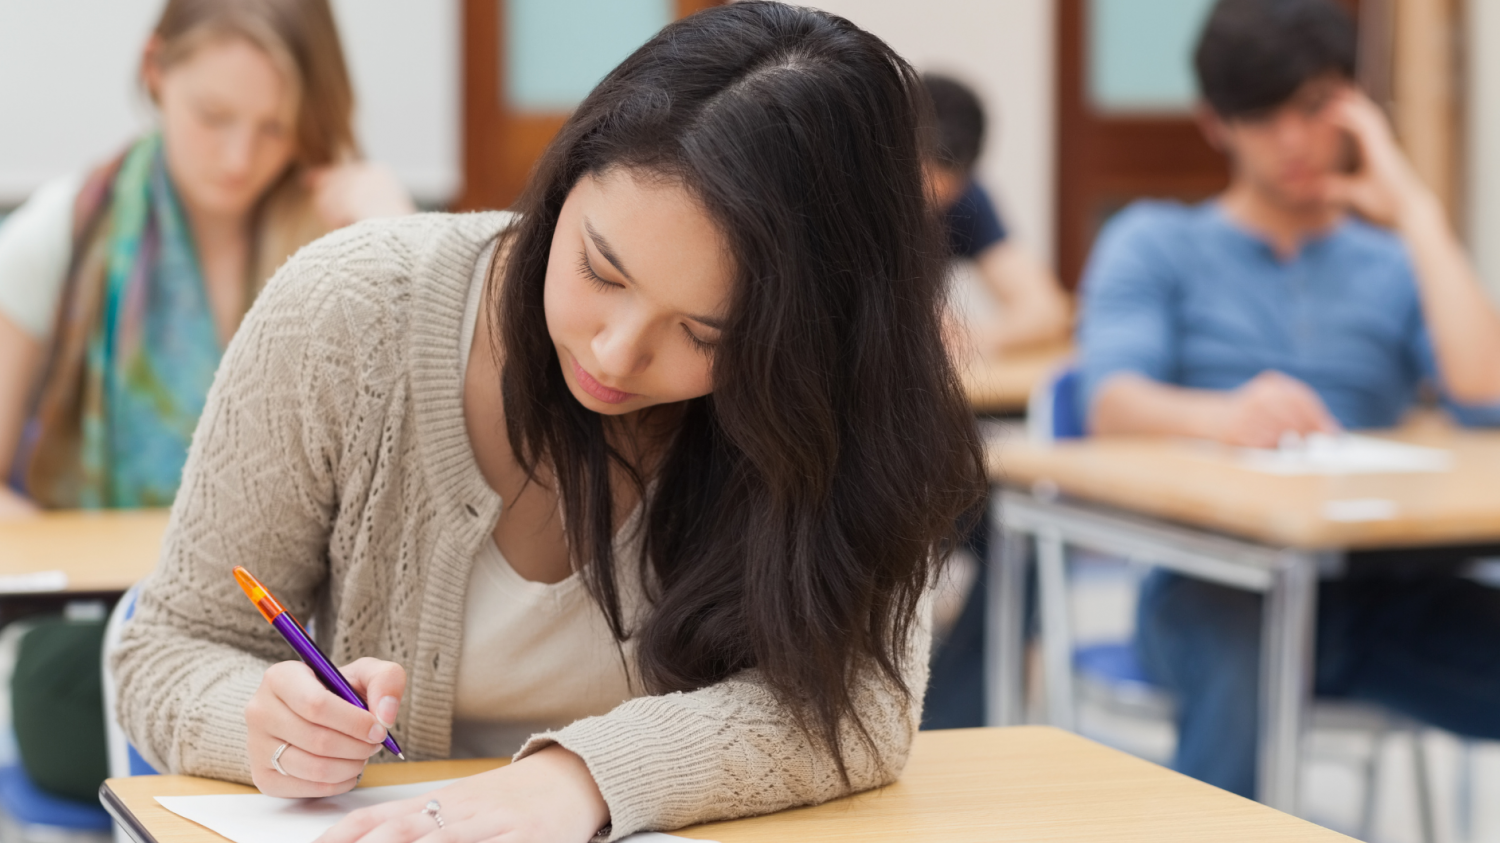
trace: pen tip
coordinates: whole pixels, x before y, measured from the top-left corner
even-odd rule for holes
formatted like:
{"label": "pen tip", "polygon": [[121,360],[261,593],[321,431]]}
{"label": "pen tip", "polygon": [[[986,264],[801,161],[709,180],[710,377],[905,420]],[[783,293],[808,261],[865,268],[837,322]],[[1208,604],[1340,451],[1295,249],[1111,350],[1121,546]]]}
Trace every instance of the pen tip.
{"label": "pen tip", "polygon": [[398,752],[397,754],[396,752],[396,757],[400,760],[405,761],[406,759],[403,753]]}

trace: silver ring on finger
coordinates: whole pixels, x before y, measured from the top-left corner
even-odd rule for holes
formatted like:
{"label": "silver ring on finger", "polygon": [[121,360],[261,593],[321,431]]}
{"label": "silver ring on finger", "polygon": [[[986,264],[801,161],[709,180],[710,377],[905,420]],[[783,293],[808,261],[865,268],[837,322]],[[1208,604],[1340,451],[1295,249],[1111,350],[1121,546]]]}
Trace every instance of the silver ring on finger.
{"label": "silver ring on finger", "polygon": [[436,800],[429,800],[423,808],[421,813],[431,817],[436,823],[439,829],[443,829],[445,824],[440,814],[440,803]]}
{"label": "silver ring on finger", "polygon": [[289,776],[287,772],[282,766],[280,760],[282,755],[289,748],[289,743],[282,742],[274,752],[271,759],[271,765],[275,771],[284,776]]}

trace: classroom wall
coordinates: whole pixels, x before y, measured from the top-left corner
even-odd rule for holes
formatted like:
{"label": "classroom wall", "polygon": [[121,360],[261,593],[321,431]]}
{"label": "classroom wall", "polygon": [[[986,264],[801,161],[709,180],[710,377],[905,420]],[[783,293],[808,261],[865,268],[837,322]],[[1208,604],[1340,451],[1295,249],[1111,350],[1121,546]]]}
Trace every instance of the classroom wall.
{"label": "classroom wall", "polygon": [[1500,4],[1490,0],[1469,0],[1464,10],[1465,22],[1466,102],[1465,175],[1460,179],[1465,201],[1467,238],[1479,273],[1495,300],[1500,301],[1500,52],[1494,48],[1500,41]]}
{"label": "classroom wall", "polygon": [[839,14],[882,37],[920,70],[938,70],[965,80],[979,92],[990,112],[992,129],[980,166],[982,180],[997,193],[1005,218],[1019,240],[1050,263],[1054,244],[1054,4],[1049,0],[807,0],[807,4]]}
{"label": "classroom wall", "polygon": [[[0,149],[0,208],[17,204],[45,180],[105,158],[150,122],[150,109],[134,83],[139,51],[163,0],[24,0],[0,3]],[[876,32],[922,69],[939,69],[968,80],[983,95],[996,124],[981,164],[981,177],[996,191],[1015,235],[1046,259],[1053,253],[1053,3],[1042,0],[812,0]],[[440,203],[454,195],[460,182],[460,65],[457,0],[333,0],[360,101],[357,124],[368,155],[389,163],[421,202]]]}
{"label": "classroom wall", "polygon": [[[0,128],[0,207],[16,205],[45,180],[104,159],[150,123],[150,107],[134,81],[139,52],[164,0],[9,0],[0,3]],[[332,0],[359,99],[358,132],[368,155],[391,165],[421,202],[441,203],[456,193],[459,182],[459,98],[458,3],[454,0]]]}

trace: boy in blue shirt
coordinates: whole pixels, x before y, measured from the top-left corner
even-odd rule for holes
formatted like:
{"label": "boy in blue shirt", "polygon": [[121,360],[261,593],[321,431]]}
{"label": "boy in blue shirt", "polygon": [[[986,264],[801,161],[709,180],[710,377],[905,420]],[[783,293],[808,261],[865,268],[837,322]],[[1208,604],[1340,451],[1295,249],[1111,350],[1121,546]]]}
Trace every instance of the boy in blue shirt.
{"label": "boy in blue shirt", "polygon": [[[1500,314],[1488,299],[1435,198],[1405,161],[1380,110],[1353,85],[1355,29],[1333,0],[1221,0],[1210,15],[1195,54],[1204,132],[1231,160],[1232,180],[1224,194],[1197,206],[1141,201],[1121,213],[1103,230],[1085,274],[1080,331],[1082,389],[1091,433],[1178,435],[1272,448],[1286,435],[1396,425],[1425,389],[1432,389],[1461,424],[1500,424]],[[1458,734],[1500,739],[1500,592],[1425,564],[1376,572],[1354,561],[1349,578],[1321,584],[1318,612],[1315,694],[1369,699]],[[1160,572],[1143,586],[1136,646],[1148,671],[1179,698],[1177,769],[1242,795],[1253,795],[1256,772],[1261,603],[1260,595]]]}

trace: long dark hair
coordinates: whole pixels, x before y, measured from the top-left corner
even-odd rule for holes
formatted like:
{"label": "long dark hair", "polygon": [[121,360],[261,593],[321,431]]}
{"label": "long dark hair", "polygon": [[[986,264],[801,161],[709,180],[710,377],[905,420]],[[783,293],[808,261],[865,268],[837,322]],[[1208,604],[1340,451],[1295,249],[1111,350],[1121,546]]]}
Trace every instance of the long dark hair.
{"label": "long dark hair", "polygon": [[[984,478],[975,428],[939,336],[944,256],[921,180],[919,127],[926,104],[918,76],[885,43],[835,15],[776,3],[742,2],[701,12],[664,29],[601,81],[551,143],[520,201],[498,304],[493,314],[502,342],[502,385],[510,444],[533,478],[555,477],[573,558],[619,639],[635,636],[642,679],[653,693],[697,689],[753,667],[810,736],[830,748],[845,773],[839,727],[847,723],[869,745],[851,693],[858,673],[881,675],[911,702],[901,673],[918,604],[944,540],[983,494]],[[563,202],[580,178],[626,167],[680,184],[700,201],[729,244],[736,271],[729,312],[713,360],[713,393],[688,402],[658,470],[642,528],[652,612],[635,630],[622,615],[610,466],[644,488],[641,475],[608,441],[603,420],[571,397],[544,320],[543,289],[551,242]]]}

